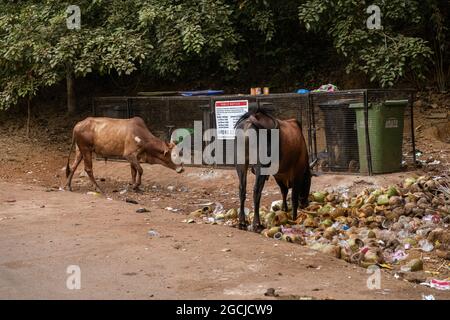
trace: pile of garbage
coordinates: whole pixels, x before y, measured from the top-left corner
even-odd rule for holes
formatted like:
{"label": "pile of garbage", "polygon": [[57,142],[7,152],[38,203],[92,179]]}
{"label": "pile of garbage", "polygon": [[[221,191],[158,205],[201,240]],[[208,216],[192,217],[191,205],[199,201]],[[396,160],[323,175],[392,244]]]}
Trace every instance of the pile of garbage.
{"label": "pile of garbage", "polygon": [[[345,192],[334,192],[321,191],[313,192],[310,196],[310,203],[307,208],[299,210],[297,220],[292,220],[290,204],[287,212],[281,211],[282,201],[274,201],[270,208],[260,207],[260,219],[265,228],[261,233],[267,237],[297,243],[364,267],[375,265],[405,272],[423,270],[423,263],[421,259],[407,259],[410,254],[420,252],[434,253],[441,258],[450,260],[450,180],[446,177],[432,177],[423,176],[416,178],[409,177],[400,184],[382,188],[367,188],[354,197]],[[220,206],[213,210],[211,205],[190,213],[192,217],[202,217],[205,223],[223,223],[234,227],[238,222],[238,210],[232,209],[225,212]],[[250,225],[253,220],[253,212],[246,209],[246,220]]]}

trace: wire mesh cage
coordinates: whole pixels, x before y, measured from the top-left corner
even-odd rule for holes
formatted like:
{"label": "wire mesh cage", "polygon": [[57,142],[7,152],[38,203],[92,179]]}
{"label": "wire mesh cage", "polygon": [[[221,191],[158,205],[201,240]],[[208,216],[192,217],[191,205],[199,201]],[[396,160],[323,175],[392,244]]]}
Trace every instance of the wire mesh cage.
{"label": "wire mesh cage", "polygon": [[[192,155],[197,151],[201,151],[203,145],[195,145],[194,132],[194,121],[199,121],[199,123],[204,123],[204,119],[209,117],[210,99],[207,97],[196,97],[156,96],[146,97],[134,96],[132,97],[96,97],[93,101],[93,112],[94,116],[101,116],[115,118],[131,118],[137,116],[142,118],[153,135],[165,141],[170,141],[173,132],[178,129],[183,129],[184,136],[177,137],[178,142],[186,138],[186,132],[188,132],[191,139],[191,149]],[[206,129],[203,125],[202,132]]]}
{"label": "wire mesh cage", "polygon": [[[412,107],[415,96],[414,90],[372,90],[363,89],[331,92],[314,92],[307,94],[297,94],[293,93],[262,95],[231,95],[187,97],[175,96],[115,97],[98,97],[93,100],[93,112],[95,116],[104,116],[116,118],[129,118],[135,116],[143,118],[152,133],[163,140],[169,140],[174,129],[185,128],[191,136],[192,161],[196,153],[201,155],[200,161],[203,165],[234,166],[234,135],[233,126],[217,127],[225,122],[236,121],[242,113],[238,113],[222,117],[218,112],[224,113],[219,107],[224,105],[245,106],[246,110],[259,107],[270,110],[275,117],[283,120],[295,118],[301,123],[303,135],[308,147],[310,162],[315,164],[314,170],[324,173],[371,174],[399,171],[416,164],[415,153],[414,120]],[[193,135],[194,121],[202,121],[201,144],[195,143],[196,139]],[[207,129],[217,129],[213,133]]]}
{"label": "wire mesh cage", "polygon": [[93,100],[93,115],[99,117],[122,118],[129,118],[129,97],[95,97]]}
{"label": "wire mesh cage", "polygon": [[359,158],[356,121],[356,114],[354,109],[350,108],[350,104],[364,102],[364,93],[361,91],[349,92],[317,93],[310,94],[310,106],[311,110],[313,141],[312,153],[311,157],[318,160],[317,165],[318,170],[322,172],[341,172],[354,173],[359,171]]}
{"label": "wire mesh cage", "polygon": [[317,171],[325,172],[363,174],[384,173],[399,171],[410,165],[415,165],[415,148],[413,122],[412,103],[414,99],[414,90],[351,90],[346,91],[311,93],[310,98],[310,105],[313,137],[312,158],[318,161]]}

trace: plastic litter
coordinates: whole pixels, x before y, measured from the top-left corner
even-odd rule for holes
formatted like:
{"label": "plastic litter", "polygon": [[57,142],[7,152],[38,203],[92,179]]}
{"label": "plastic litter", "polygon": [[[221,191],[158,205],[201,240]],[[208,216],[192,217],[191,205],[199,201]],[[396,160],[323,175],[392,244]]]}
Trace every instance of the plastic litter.
{"label": "plastic litter", "polygon": [[404,252],[406,251],[400,250],[396,250],[392,255],[392,262],[395,262],[405,260],[408,256],[409,255]]}
{"label": "plastic litter", "polygon": [[419,241],[419,245],[424,252],[429,252],[433,250],[434,248],[433,244],[428,241],[429,240],[423,239]]}
{"label": "plastic litter", "polygon": [[421,285],[429,286],[430,287],[439,290],[450,290],[450,281],[433,279],[429,281],[421,283]]}
{"label": "plastic litter", "polygon": [[222,214],[224,212],[224,208],[222,204],[218,202],[215,205],[214,212],[213,210],[213,215],[220,214]]}
{"label": "plastic litter", "polygon": [[157,231],[153,230],[149,230],[148,233],[149,236],[152,237],[159,237],[160,235]]}

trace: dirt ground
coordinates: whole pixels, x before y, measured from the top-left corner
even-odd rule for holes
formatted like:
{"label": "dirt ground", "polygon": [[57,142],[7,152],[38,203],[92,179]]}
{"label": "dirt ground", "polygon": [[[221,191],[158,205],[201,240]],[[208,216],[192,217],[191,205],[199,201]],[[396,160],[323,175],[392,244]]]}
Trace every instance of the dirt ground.
{"label": "dirt ground", "polygon": [[[57,191],[62,181],[62,169],[65,159],[60,157],[37,164],[20,174],[11,168],[8,178],[3,165],[0,192],[0,298],[101,299],[264,299],[267,288],[274,288],[281,299],[421,299],[423,294],[432,294],[438,299],[450,299],[450,294],[400,280],[382,271],[381,289],[369,290],[366,283],[369,276],[367,270],[301,246],[269,239],[257,234],[219,225],[193,224],[182,223],[188,212],[202,203],[220,201],[225,206],[237,206],[236,180],[234,170],[189,168],[181,175],[163,167],[144,165],[144,193],[122,192],[128,187],[129,169],[127,163],[98,161],[93,165],[97,178],[106,190],[106,197],[87,194],[91,187],[86,177],[77,175],[73,192]],[[372,177],[324,175],[313,180],[313,189],[339,185],[356,189],[368,184],[388,184],[402,179],[402,173]],[[66,285],[67,275],[66,270],[69,265],[79,265],[81,270],[81,290],[67,290]],[[265,190],[264,205],[280,197],[274,182],[270,181]],[[146,207],[149,213],[136,213],[136,208]],[[125,203],[124,198],[135,199],[139,204]],[[149,229],[156,231],[159,236],[153,237],[148,234]],[[169,206],[177,211],[166,210]]]}
{"label": "dirt ground", "polygon": [[[106,193],[105,197],[87,193],[93,190],[80,165],[74,179],[74,192],[59,191],[65,180],[65,166],[70,136],[70,126],[53,126],[49,123],[49,129],[35,130],[31,139],[23,139],[23,127],[0,127],[0,299],[60,299],[307,299],[422,299],[422,295],[433,294],[436,299],[450,299],[450,292],[439,291],[417,284],[396,279],[386,271],[381,271],[381,288],[372,290],[367,287],[367,270],[302,246],[274,240],[225,226],[196,223],[191,224],[183,223],[188,213],[205,203],[221,203],[226,209],[238,206],[237,179],[234,170],[211,168],[187,168],[182,175],[160,166],[144,165],[143,193],[128,191],[130,175],[129,165],[123,162],[99,161],[94,162],[94,174]],[[351,175],[324,175],[313,178],[312,190],[346,188],[355,193],[369,186],[384,186],[399,182],[409,175],[423,173],[426,169],[371,177]],[[430,168],[435,173],[449,168],[450,143],[442,143],[429,147],[435,133],[420,129],[418,148],[424,152],[423,158],[433,154],[442,161],[440,168]],[[78,265],[81,270],[81,290],[70,290],[66,288],[67,268],[71,265]],[[281,199],[278,188],[271,177],[264,190],[262,205],[269,206],[271,201]],[[252,207],[252,191],[253,176],[248,183],[248,208]],[[274,288],[279,297],[268,297],[264,295],[268,288]],[[148,209],[148,213],[135,213],[141,207]],[[126,203],[126,198],[136,200],[138,204]],[[148,231],[156,231],[156,236],[151,236]]]}
{"label": "dirt ground", "polygon": [[[0,187],[0,231],[0,298],[100,299],[119,298],[142,299],[245,299],[249,298],[262,299],[267,288],[274,288],[281,298],[294,299],[309,297],[320,299],[421,299],[422,294],[432,294],[439,299],[449,299],[449,294],[394,279],[391,275],[382,273],[381,290],[369,290],[366,285],[368,275],[366,270],[300,246],[268,239],[259,235],[223,226],[180,223],[184,215],[162,209],[161,204],[150,195],[146,207],[151,212],[143,214],[134,212],[139,205],[78,193],[50,191],[43,187],[1,182]],[[81,290],[67,290],[66,285],[68,265],[78,265],[81,269]],[[151,237],[146,233],[151,229],[161,234],[157,237]],[[163,170],[162,175],[169,176]]]}

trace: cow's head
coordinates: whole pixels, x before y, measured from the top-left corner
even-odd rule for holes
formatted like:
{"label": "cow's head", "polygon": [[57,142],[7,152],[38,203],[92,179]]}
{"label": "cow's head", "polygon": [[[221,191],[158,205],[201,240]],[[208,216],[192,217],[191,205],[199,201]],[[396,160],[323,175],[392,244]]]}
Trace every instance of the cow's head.
{"label": "cow's head", "polygon": [[148,143],[145,148],[146,154],[146,162],[152,164],[159,164],[167,167],[174,170],[178,173],[180,173],[184,171],[182,164],[178,164],[176,152],[172,152],[175,146],[174,142],[169,142],[159,141],[156,146],[154,141]]}

